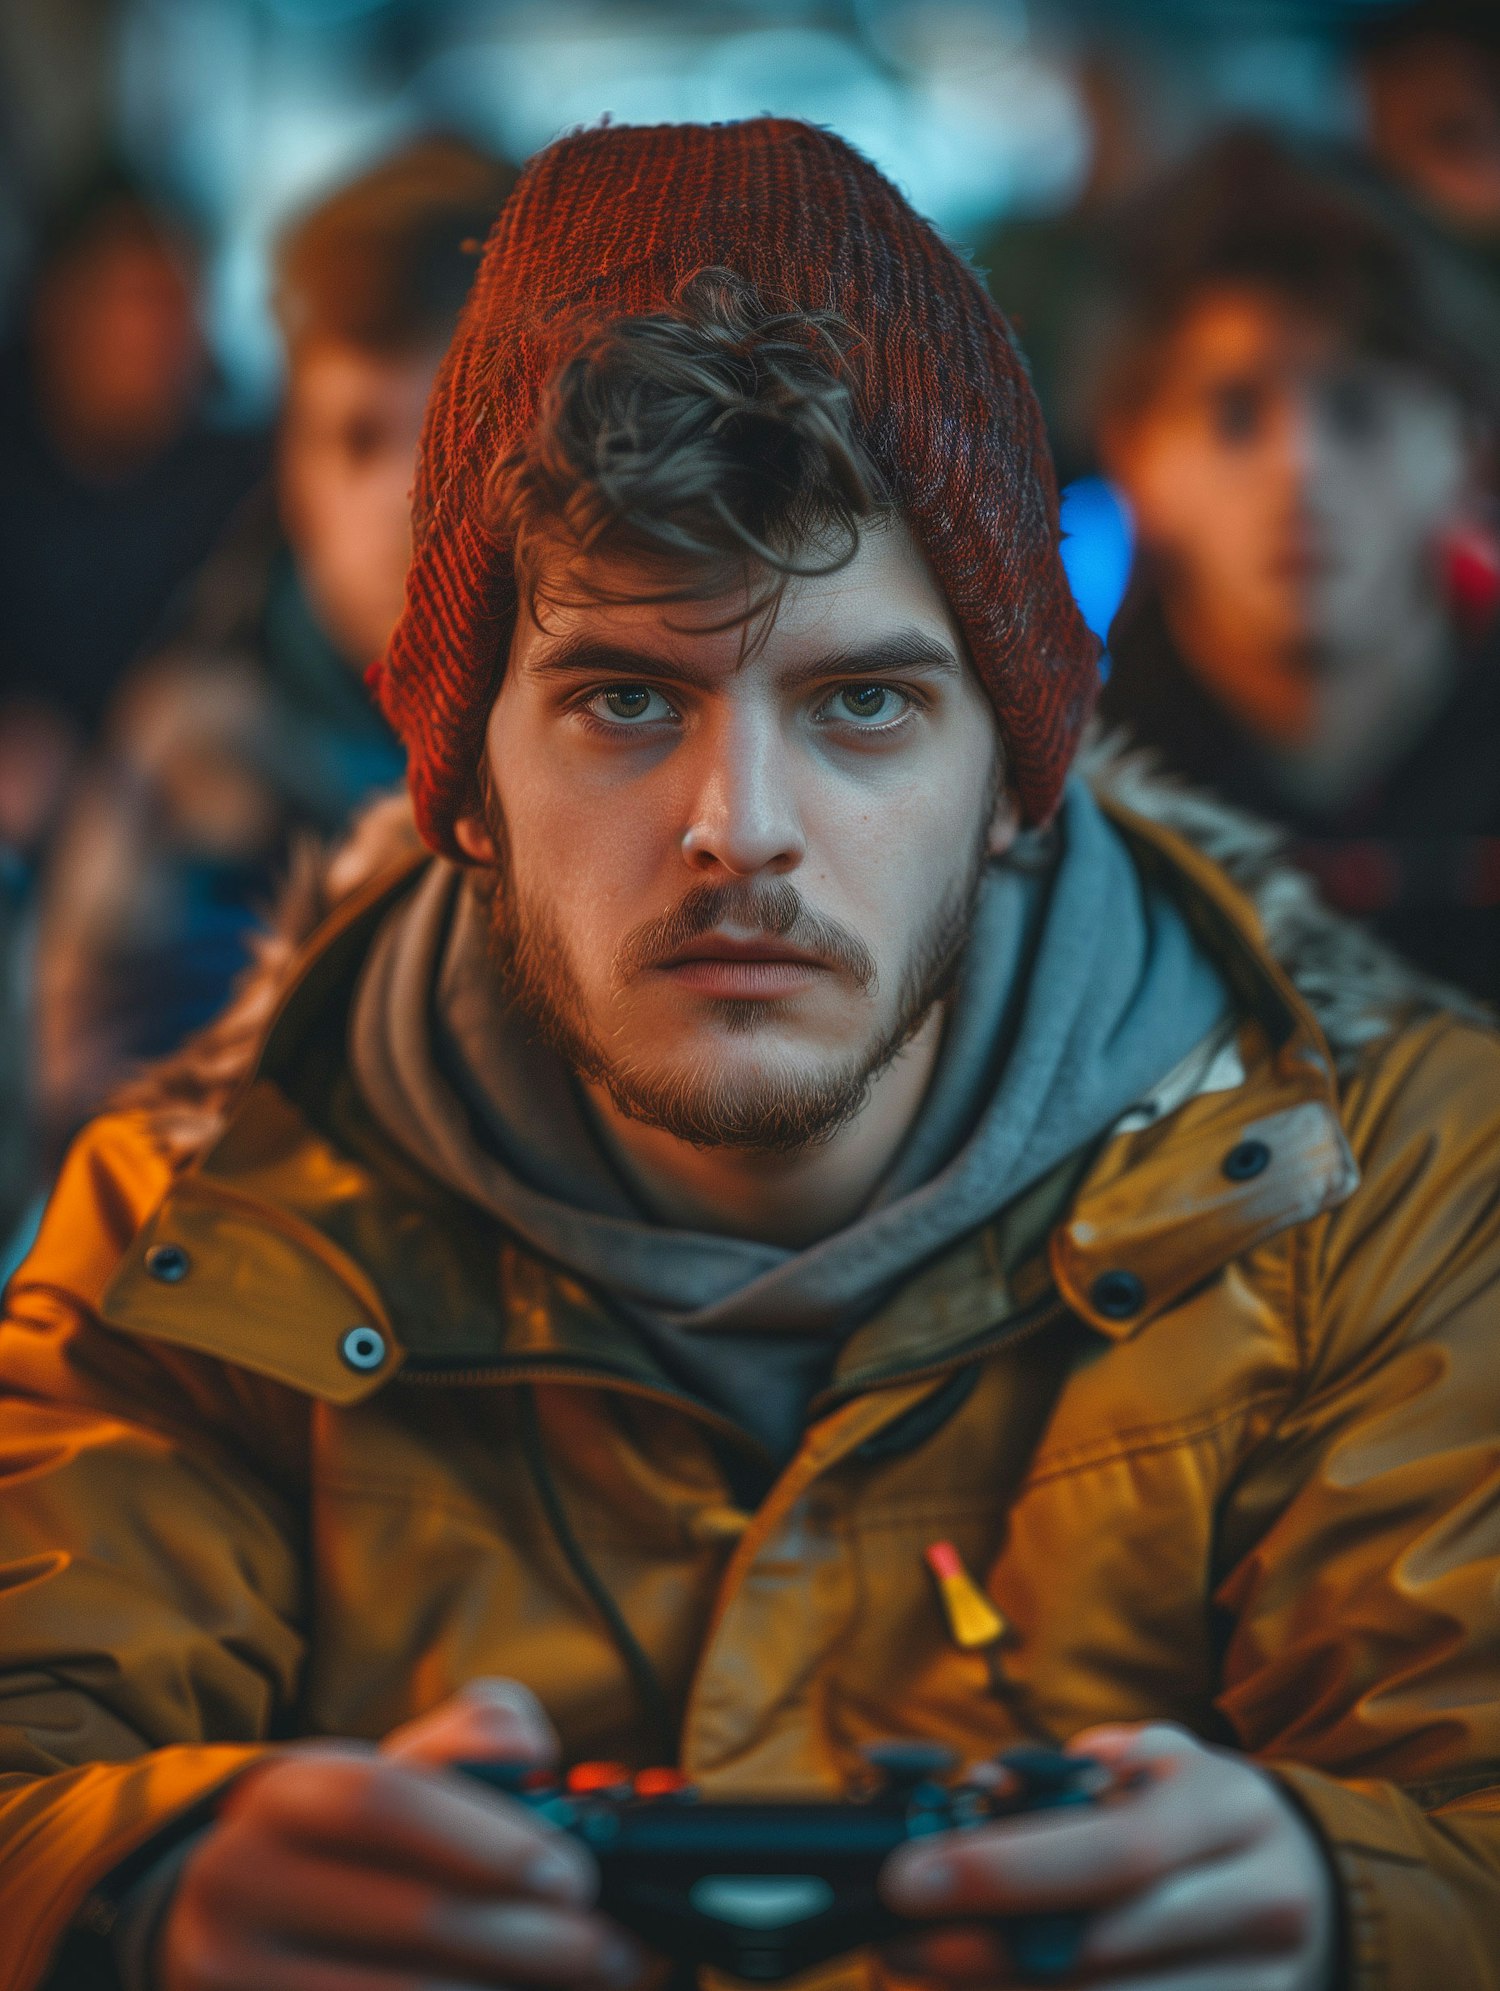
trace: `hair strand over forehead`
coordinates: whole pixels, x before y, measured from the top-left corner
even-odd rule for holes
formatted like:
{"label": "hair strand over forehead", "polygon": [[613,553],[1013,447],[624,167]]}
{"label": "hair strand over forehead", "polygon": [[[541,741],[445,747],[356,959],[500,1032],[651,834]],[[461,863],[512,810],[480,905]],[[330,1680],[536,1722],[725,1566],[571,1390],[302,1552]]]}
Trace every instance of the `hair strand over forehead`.
{"label": "hair strand over forehead", "polygon": [[787,578],[835,572],[855,555],[862,525],[889,509],[889,496],[859,437],[856,414],[858,343],[849,326],[832,311],[801,309],[766,295],[730,271],[708,267],[682,283],[669,309],[581,327],[579,344],[550,381],[531,432],[493,467],[489,488],[490,517],[512,545],[521,595],[529,606],[608,589],[595,568],[585,588],[578,561],[589,556],[623,556],[637,572],[627,599],[668,602],[709,598],[758,571],[765,585],[747,588],[746,618],[774,604]]}

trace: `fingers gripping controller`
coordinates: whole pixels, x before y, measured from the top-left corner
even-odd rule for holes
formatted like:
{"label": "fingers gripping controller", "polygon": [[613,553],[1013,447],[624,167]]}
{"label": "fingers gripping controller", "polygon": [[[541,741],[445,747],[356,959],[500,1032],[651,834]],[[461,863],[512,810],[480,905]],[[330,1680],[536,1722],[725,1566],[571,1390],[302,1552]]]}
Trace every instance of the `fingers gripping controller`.
{"label": "fingers gripping controller", "polygon": [[[967,1782],[940,1783],[955,1765],[950,1752],[923,1743],[889,1743],[867,1751],[875,1775],[869,1793],[840,1803],[706,1801],[670,1773],[649,1771],[633,1779],[621,1766],[582,1765],[561,1784],[528,1765],[487,1762],[461,1765],[467,1773],[535,1808],[546,1820],[587,1845],[600,1865],[602,1910],[683,1965],[714,1967],[753,1982],[776,1982],[861,1946],[887,1940],[910,1925],[883,1903],[879,1874],[890,1854],[914,1837],[966,1829],[1032,1811],[1093,1802],[1113,1781],[1093,1760],[1036,1748],[1014,1749]],[[1018,1972],[1035,1981],[1064,1977],[1074,1965],[1086,1926],[1080,1915],[1043,1914],[1008,1918],[1003,1936]]]}

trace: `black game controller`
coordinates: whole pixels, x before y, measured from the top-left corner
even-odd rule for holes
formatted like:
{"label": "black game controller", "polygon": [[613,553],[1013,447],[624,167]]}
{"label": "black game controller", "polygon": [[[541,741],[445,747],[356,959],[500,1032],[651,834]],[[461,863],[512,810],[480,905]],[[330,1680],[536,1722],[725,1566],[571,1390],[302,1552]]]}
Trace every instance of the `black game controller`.
{"label": "black game controller", "polygon": [[[507,1763],[464,1763],[461,1770],[522,1802],[587,1846],[600,1864],[600,1908],[682,1966],[712,1966],[756,1983],[779,1981],[863,1945],[884,1941],[911,1924],[884,1905],[876,1888],[886,1857],[911,1838],[974,1827],[1030,1811],[1090,1803],[1112,1786],[1111,1775],[1093,1760],[1029,1746],[1009,1751],[965,1783],[942,1784],[956,1760],[945,1747],[891,1742],[866,1750],[874,1772],[870,1792],[843,1802],[743,1802],[707,1800],[672,1771],[647,1771],[633,1777],[619,1765],[582,1764],[559,1783],[546,1773]],[[1007,1918],[998,1925],[1018,1971],[1033,1980],[1054,1980],[1072,1970],[1086,1925],[1082,1914],[1049,1913]]]}

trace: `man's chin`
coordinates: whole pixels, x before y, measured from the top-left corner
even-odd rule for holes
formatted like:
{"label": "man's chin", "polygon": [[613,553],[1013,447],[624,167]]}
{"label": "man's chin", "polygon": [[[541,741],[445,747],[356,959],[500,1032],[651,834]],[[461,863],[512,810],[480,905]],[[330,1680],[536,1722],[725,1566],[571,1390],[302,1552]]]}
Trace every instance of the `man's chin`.
{"label": "man's chin", "polygon": [[883,1020],[870,1000],[854,999],[825,981],[806,989],[753,999],[667,987],[652,989],[646,1000],[638,997],[615,1006],[604,1029],[620,1056],[649,1060],[667,1055],[677,1069],[699,1064],[717,1070],[727,1061],[749,1081],[769,1069],[815,1072],[848,1057],[851,1048],[876,1040]]}
{"label": "man's chin", "polygon": [[735,1059],[737,1047],[753,1041],[755,1052],[746,1062],[747,1079],[770,1064],[793,1067],[814,1066],[846,1044],[853,1029],[846,1023],[842,1030],[809,1016],[807,1000],[796,997],[752,1001],[703,995],[695,1000],[690,1010],[681,1011],[663,1022],[661,1039],[706,1060]]}
{"label": "man's chin", "polygon": [[866,1061],[736,1057],[732,1043],[709,1055],[650,1065],[610,1064],[596,1074],[615,1107],[624,1117],[658,1129],[699,1148],[786,1155],[805,1151],[827,1142],[858,1113],[868,1094],[871,1073]]}

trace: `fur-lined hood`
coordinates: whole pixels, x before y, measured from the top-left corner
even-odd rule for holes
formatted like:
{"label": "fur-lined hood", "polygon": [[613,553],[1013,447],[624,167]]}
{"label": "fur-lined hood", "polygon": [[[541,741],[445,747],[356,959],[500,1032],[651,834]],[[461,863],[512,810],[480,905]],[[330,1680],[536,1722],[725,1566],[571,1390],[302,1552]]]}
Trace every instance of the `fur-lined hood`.
{"label": "fur-lined hood", "polygon": [[1149,752],[1134,747],[1125,733],[1094,731],[1076,763],[1098,798],[1175,833],[1219,867],[1254,909],[1265,948],[1284,971],[1316,1019],[1341,1073],[1349,1071],[1367,1047],[1403,1025],[1442,1010],[1491,1028],[1496,1014],[1477,998],[1414,967],[1356,921],[1326,905],[1313,882],[1288,859],[1286,831],[1162,772]]}
{"label": "fur-lined hood", "polygon": [[[1098,799],[1176,834],[1217,865],[1253,906],[1263,942],[1317,1020],[1341,1074],[1351,1070],[1365,1049],[1403,1025],[1443,1010],[1489,1026],[1497,1021],[1486,1004],[1413,968],[1355,922],[1327,907],[1308,878],[1289,863],[1283,831],[1163,774],[1122,736],[1092,734],[1077,764]],[[340,904],[380,872],[416,850],[420,842],[404,791],[372,804],[337,850],[301,849],[274,918],[224,1015],[122,1090],[111,1104],[151,1114],[158,1137],[176,1160],[185,1161],[210,1146],[223,1126],[229,1105],[253,1064],[261,1039],[294,973],[301,947]]]}

